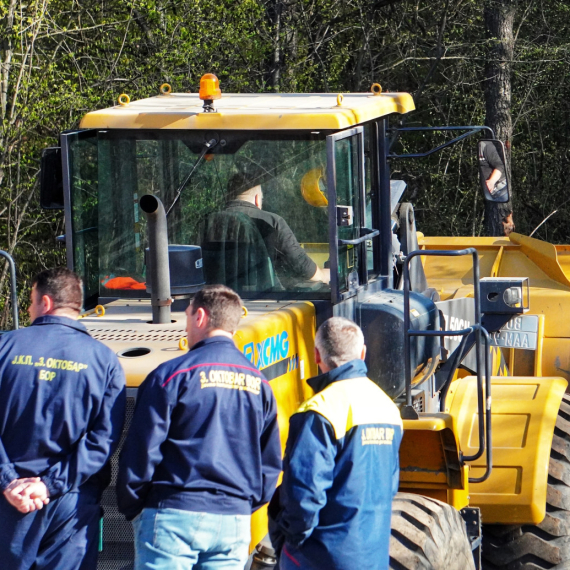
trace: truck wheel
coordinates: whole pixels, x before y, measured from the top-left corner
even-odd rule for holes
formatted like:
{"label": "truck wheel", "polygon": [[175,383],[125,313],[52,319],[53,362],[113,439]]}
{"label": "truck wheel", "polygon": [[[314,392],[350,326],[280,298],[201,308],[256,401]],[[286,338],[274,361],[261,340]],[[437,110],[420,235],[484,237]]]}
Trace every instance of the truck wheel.
{"label": "truck wheel", "polygon": [[557,418],[550,455],[546,512],[545,519],[538,525],[507,526],[497,525],[483,525],[483,570],[570,570],[570,394],[566,394],[563,398]]}
{"label": "truck wheel", "polygon": [[399,492],[393,500],[390,545],[390,570],[449,570],[453,569],[474,570],[475,565],[464,522],[459,512],[448,504],[424,496]]}

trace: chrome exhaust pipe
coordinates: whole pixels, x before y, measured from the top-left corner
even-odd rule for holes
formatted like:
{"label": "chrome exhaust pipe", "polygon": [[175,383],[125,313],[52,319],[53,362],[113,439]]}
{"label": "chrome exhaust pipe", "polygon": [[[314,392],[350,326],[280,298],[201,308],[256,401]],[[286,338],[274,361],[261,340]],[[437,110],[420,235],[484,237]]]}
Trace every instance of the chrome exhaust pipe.
{"label": "chrome exhaust pipe", "polygon": [[140,197],[139,204],[146,217],[149,246],[149,252],[147,262],[147,289],[151,294],[152,318],[153,324],[162,324],[171,323],[171,305],[169,261],[167,221],[164,207],[161,201],[154,195],[147,194]]}

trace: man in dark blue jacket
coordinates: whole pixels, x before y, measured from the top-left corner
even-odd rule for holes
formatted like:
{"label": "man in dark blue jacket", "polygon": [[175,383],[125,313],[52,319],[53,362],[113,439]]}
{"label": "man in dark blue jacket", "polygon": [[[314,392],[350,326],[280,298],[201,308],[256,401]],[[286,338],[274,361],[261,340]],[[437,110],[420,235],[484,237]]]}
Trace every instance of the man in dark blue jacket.
{"label": "man in dark blue jacket", "polygon": [[0,567],[8,569],[93,570],[97,567],[98,530],[101,513],[99,498],[110,477],[109,459],[120,438],[125,412],[125,378],[116,356],[101,343],[90,337],[84,326],[77,321],[82,305],[82,287],[80,279],[65,267],[41,272],[34,281],[29,312],[33,326],[4,334],[0,339],[0,487],[4,495],[0,499]]}
{"label": "man in dark blue jacket", "polygon": [[118,485],[118,505],[128,520],[134,520],[136,557],[135,569],[150,568],[157,570],[201,568],[243,568],[248,558],[251,513],[271,499],[281,468],[281,453],[275,400],[269,383],[235,346],[232,337],[238,327],[242,313],[241,299],[234,291],[222,285],[210,285],[197,293],[187,310],[187,331],[190,350],[187,354],[161,365],[148,376],[140,387],[133,419],[120,459]]}
{"label": "man in dark blue jacket", "polygon": [[305,402],[291,418],[283,468],[283,481],[270,506],[270,533],[274,547],[280,552],[280,570],[387,570],[389,562],[389,542],[392,499],[398,488],[399,472],[398,452],[402,434],[402,423],[398,408],[379,387],[366,377],[364,338],[359,327],[347,319],[335,317],[326,321],[318,330],[315,341],[315,356],[323,374],[307,381],[317,394]]}

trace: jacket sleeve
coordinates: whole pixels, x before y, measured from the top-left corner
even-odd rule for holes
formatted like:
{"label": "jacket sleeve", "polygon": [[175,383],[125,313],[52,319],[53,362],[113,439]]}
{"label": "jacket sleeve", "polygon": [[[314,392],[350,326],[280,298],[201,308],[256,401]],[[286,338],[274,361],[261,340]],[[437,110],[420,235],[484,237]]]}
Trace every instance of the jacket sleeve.
{"label": "jacket sleeve", "polygon": [[337,447],[333,428],[327,419],[315,412],[310,411],[293,415],[290,420],[290,430],[285,454],[283,480],[280,490],[280,501],[281,511],[277,516],[276,525],[284,540],[295,546],[299,546],[311,535],[319,520],[319,512],[326,505],[327,493],[333,483],[334,470]]}
{"label": "jacket sleeve", "polygon": [[[9,485],[12,481],[20,477],[16,470],[14,465],[9,458],[4,446],[1,436],[0,437],[0,491],[3,492]],[[2,336],[0,341],[1,349],[5,348],[6,339],[9,337],[9,333]],[[4,361],[6,358],[4,352],[2,355]],[[1,373],[0,375],[0,384],[1,382]]]}
{"label": "jacket sleeve", "polygon": [[51,497],[57,497],[79,487],[91,477],[102,469],[109,459],[119,442],[124,422],[126,402],[125,375],[118,361],[110,372],[110,376],[99,413],[77,445],[73,453],[50,467],[48,471],[42,474],[41,478],[48,489]]}
{"label": "jacket sleeve", "polygon": [[3,492],[10,484],[14,480],[20,478],[16,470],[14,464],[10,460],[6,452],[1,437],[0,439],[0,492]]}
{"label": "jacket sleeve", "polygon": [[274,238],[275,242],[274,246],[278,256],[284,263],[286,267],[296,278],[310,280],[317,270],[317,265],[300,245],[295,235],[285,220],[279,217]]}
{"label": "jacket sleeve", "polygon": [[252,504],[252,511],[258,510],[261,506],[269,502],[274,492],[282,466],[280,442],[276,402],[272,392],[270,392],[267,404],[267,412],[265,418],[265,423],[261,438],[262,495],[259,501]]}
{"label": "jacket sleeve", "polygon": [[150,491],[155,470],[162,460],[161,444],[166,440],[169,431],[173,406],[170,401],[169,394],[174,386],[172,382],[167,391],[161,384],[162,380],[155,370],[145,380],[140,386],[133,417],[126,440],[119,459],[119,469],[117,483],[117,497],[119,510],[125,515],[128,520],[132,520],[143,509],[147,495]]}

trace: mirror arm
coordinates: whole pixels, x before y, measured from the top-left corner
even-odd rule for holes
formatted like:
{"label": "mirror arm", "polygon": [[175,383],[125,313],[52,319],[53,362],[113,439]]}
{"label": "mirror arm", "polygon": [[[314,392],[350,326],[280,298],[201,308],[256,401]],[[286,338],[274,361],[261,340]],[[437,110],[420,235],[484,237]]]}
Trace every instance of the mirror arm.
{"label": "mirror arm", "polygon": [[455,131],[464,130],[468,131],[441,145],[424,153],[401,154],[389,153],[387,157],[391,159],[400,158],[423,158],[450,146],[455,144],[460,141],[482,131],[487,131],[491,134],[491,138],[495,138],[494,132],[490,127],[484,126],[455,126],[451,127],[407,127],[390,129],[390,132],[418,132],[449,131]]}

